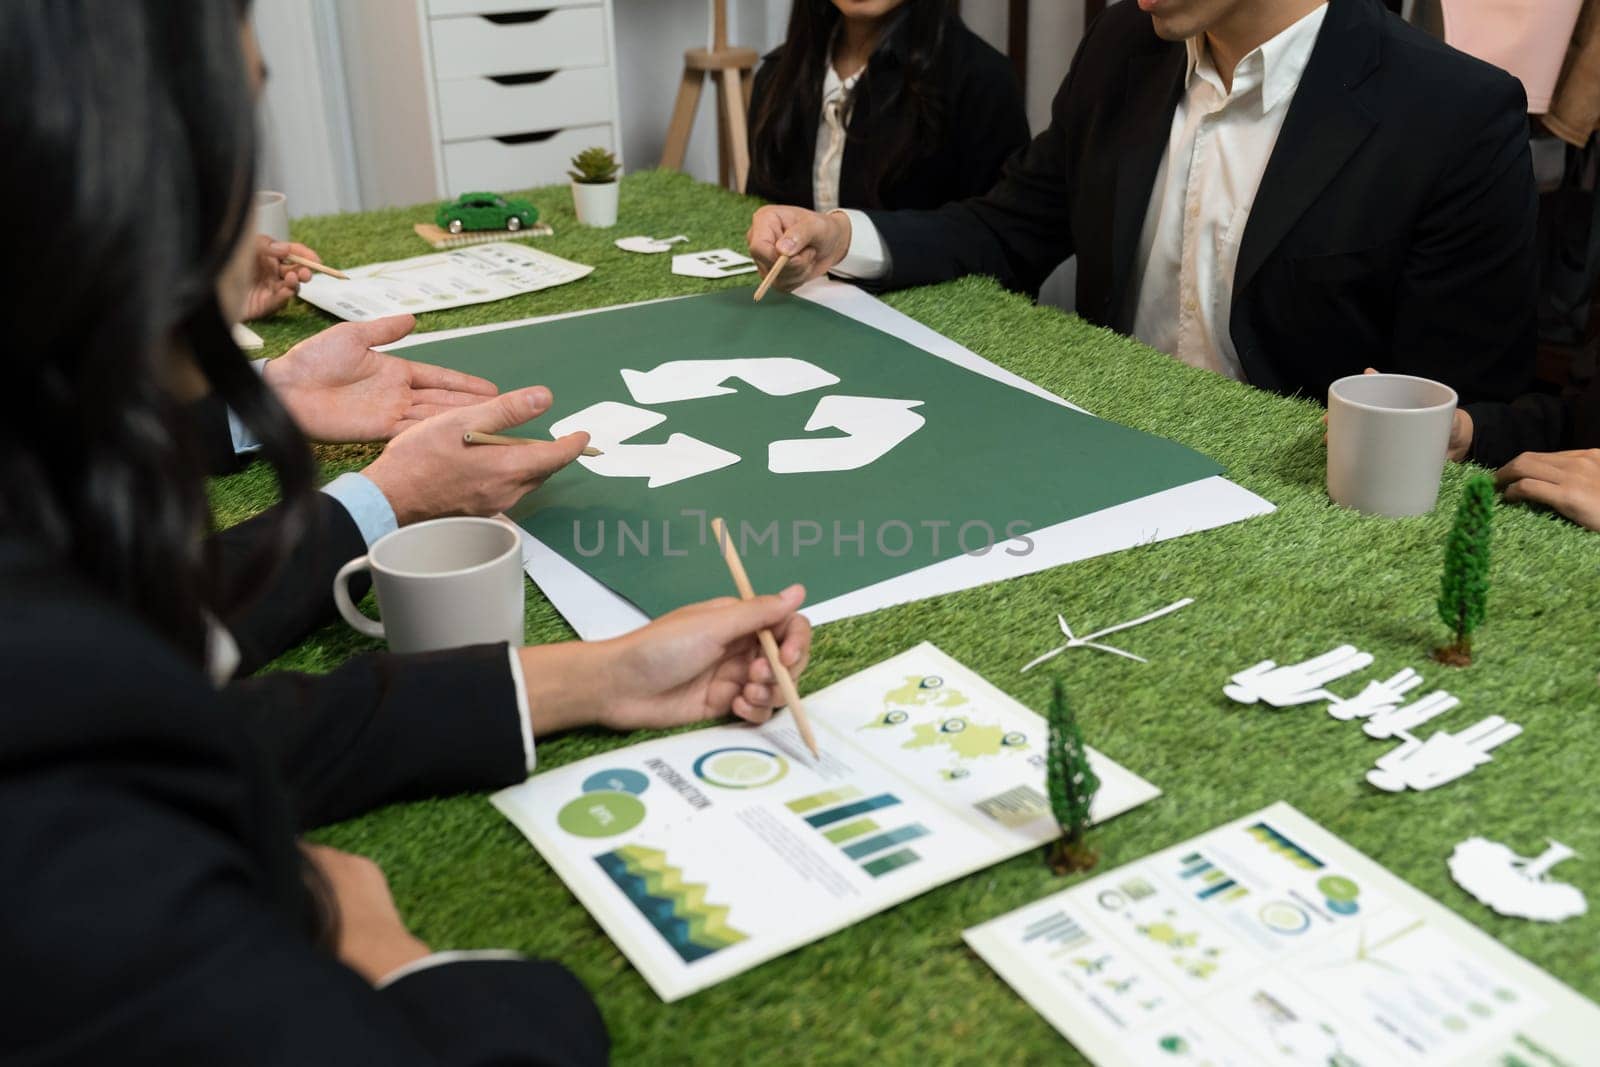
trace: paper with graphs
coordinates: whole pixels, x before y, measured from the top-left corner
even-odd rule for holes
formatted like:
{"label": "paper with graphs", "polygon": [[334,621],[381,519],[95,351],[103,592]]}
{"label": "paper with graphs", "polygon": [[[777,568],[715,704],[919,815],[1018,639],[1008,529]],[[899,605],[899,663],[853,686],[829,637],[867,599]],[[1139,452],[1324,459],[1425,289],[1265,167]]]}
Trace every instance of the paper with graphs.
{"label": "paper with graphs", "polygon": [[[1044,844],[1059,833],[1046,808],[1044,763],[1045,721],[930,644],[923,644],[805,698],[823,756],[812,760],[785,714],[760,727],[723,725],[636,744],[543,773],[493,796],[493,803],[519,827],[664,1000],[679,999],[956,878]],[[1101,822],[1160,794],[1155,787],[1091,750],[1101,784],[1093,814]]]}
{"label": "paper with graphs", "polygon": [[966,942],[1080,1051],[1100,1066],[1316,1064],[1317,1066],[1592,1063],[1600,1008],[1333,836],[1287,804],[1279,803],[1131,864],[1109,871],[965,932]]}

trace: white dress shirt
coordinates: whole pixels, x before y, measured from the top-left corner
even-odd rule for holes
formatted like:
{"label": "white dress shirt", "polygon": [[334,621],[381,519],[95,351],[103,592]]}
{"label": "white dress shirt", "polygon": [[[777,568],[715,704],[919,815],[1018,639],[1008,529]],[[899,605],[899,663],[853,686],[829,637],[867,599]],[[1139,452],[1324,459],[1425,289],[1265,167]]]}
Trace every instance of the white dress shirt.
{"label": "white dress shirt", "polygon": [[1240,246],[1259,185],[1326,15],[1325,3],[1245,56],[1237,63],[1230,90],[1224,87],[1202,35],[1189,39],[1186,90],[1175,111],[1167,150],[1157,174],[1140,239],[1138,297],[1132,332],[1138,339],[1189,364],[1245,381],[1229,330],[1233,285]]}
{"label": "white dress shirt", "polygon": [[830,212],[838,208],[840,177],[849,123],[854,101],[854,91],[866,67],[847,78],[841,80],[831,61],[827,64],[823,88],[821,113],[815,147],[813,176],[815,209],[819,212]]}
{"label": "white dress shirt", "polygon": [[[1140,340],[1185,362],[1244,380],[1229,330],[1233,283],[1240,245],[1257,190],[1326,15],[1326,3],[1243,57],[1235,70],[1231,91],[1225,89],[1201,35],[1187,42],[1189,58],[1186,91],[1175,112],[1168,145],[1153,186],[1137,256],[1137,301],[1133,332]],[[888,250],[865,212],[844,210],[853,227],[849,251],[831,273],[847,279],[876,280],[890,273]]]}

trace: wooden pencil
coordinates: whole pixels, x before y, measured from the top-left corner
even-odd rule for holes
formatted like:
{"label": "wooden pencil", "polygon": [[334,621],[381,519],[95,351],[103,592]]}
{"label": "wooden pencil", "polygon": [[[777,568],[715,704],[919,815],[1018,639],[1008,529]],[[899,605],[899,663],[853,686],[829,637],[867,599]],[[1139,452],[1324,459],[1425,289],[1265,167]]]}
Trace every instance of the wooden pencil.
{"label": "wooden pencil", "polygon": [[761,301],[789,261],[789,255],[780,255],[769,272],[756,290],[753,299],[757,302]]}
{"label": "wooden pencil", "polygon": [[[466,431],[463,435],[463,442],[470,445],[478,444],[499,445],[520,445],[534,443],[538,439],[522,438],[476,431]],[[596,457],[604,455],[603,451],[592,446],[584,448],[581,454],[587,457]]]}
{"label": "wooden pencil", "polygon": [[349,280],[348,275],[342,271],[325,265],[305,257],[291,253],[284,257],[285,261],[341,280]]}
{"label": "wooden pencil", "polygon": [[[809,721],[792,677],[780,659],[777,643],[770,629],[763,628],[758,635],[758,639],[775,677],[778,688],[792,714],[801,737],[814,757],[821,756]],[[744,600],[754,599],[755,593],[721,517],[712,519],[713,531],[740,596]]]}

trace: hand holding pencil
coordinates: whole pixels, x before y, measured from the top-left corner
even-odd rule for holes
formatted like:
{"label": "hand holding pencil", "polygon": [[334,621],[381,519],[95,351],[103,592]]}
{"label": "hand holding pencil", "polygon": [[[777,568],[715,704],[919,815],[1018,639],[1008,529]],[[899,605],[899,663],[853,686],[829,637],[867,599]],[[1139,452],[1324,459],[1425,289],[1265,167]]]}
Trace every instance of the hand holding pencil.
{"label": "hand holding pencil", "polygon": [[769,205],[761,208],[754,215],[747,236],[748,251],[760,268],[763,278],[782,291],[789,291],[837,266],[850,250],[852,227],[848,217],[840,211],[821,214],[797,207]]}

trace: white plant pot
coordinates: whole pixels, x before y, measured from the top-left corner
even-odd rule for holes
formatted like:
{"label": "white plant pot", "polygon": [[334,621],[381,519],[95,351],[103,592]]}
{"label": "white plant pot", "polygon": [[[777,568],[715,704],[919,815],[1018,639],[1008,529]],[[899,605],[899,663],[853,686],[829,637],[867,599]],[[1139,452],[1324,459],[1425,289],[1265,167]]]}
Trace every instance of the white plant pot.
{"label": "white plant pot", "polygon": [[619,182],[615,181],[599,184],[571,181],[571,187],[575,211],[579,223],[590,227],[605,228],[613,226],[617,221],[619,197]]}

